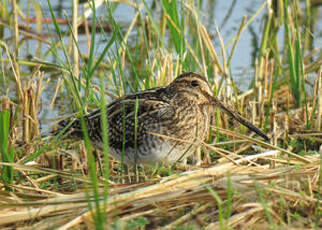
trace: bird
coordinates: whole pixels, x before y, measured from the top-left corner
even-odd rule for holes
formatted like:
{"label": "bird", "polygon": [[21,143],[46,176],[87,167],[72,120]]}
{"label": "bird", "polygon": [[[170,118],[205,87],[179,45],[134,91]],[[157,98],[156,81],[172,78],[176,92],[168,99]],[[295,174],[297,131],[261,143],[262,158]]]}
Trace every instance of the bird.
{"label": "bird", "polygon": [[[102,130],[102,111],[98,109],[84,116],[84,120],[87,128],[89,138],[95,148],[103,149],[103,132],[108,132],[108,139],[109,153],[118,160],[127,165],[153,165],[163,163],[171,164],[186,158],[194,153],[206,138],[209,132],[211,116],[210,109],[212,106],[217,107],[234,119],[242,124],[268,141],[270,139],[260,129],[251,123],[237,112],[228,107],[215,96],[207,79],[203,76],[197,73],[191,72],[187,72],[181,74],[166,86],[153,88],[135,93],[126,95],[117,99],[106,106],[107,124],[107,130]],[[64,130],[69,134],[66,136],[76,139],[83,139],[83,131],[80,118],[72,118],[58,122],[58,131]]]}

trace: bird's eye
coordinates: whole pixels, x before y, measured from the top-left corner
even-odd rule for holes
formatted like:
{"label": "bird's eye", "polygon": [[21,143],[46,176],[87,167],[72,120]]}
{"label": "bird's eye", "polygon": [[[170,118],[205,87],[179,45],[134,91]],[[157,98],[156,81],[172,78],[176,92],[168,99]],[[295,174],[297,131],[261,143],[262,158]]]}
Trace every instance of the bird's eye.
{"label": "bird's eye", "polygon": [[195,80],[193,80],[192,82],[191,80],[191,85],[192,87],[196,87],[199,86],[199,82]]}

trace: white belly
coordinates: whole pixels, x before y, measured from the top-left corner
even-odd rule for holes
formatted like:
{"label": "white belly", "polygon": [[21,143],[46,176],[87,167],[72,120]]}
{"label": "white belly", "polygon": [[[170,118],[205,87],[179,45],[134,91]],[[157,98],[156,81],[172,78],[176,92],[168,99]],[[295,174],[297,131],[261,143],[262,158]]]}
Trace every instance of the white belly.
{"label": "white belly", "polygon": [[112,148],[109,148],[109,153],[119,161],[122,161],[122,158],[124,163],[130,165],[139,164],[148,165],[152,165],[161,164],[162,162],[171,164],[176,162],[176,161],[184,159],[192,154],[196,147],[195,145],[190,145],[184,148],[184,147],[179,146],[174,143],[168,142],[164,142],[151,149],[144,154],[140,154],[139,151],[135,151],[134,149],[127,149],[125,153],[122,157],[122,153]]}

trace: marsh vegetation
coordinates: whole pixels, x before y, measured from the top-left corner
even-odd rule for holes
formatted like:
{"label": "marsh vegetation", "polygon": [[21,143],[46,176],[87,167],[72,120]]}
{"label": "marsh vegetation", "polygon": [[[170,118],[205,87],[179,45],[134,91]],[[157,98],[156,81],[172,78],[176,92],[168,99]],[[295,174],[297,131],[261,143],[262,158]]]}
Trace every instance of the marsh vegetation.
{"label": "marsh vegetation", "polygon": [[[74,228],[121,229],[191,229],[308,228],[322,227],[320,198],[322,154],[322,32],[321,0],[233,1],[88,1],[84,3],[60,1],[4,1],[0,1],[0,194],[0,228],[70,229]],[[215,95],[266,132],[271,139],[270,143],[265,142],[215,109],[208,138],[202,145],[201,165],[192,164],[190,159],[184,164],[160,165],[156,167],[138,167],[125,173],[122,164],[109,155],[107,134],[103,138],[103,151],[94,150],[87,136],[81,142],[62,137],[63,133],[52,135],[55,124],[70,115],[81,117],[97,108],[104,108],[107,103],[126,94],[169,84],[180,72],[197,72],[208,78]],[[101,126],[108,126],[106,118]]]}

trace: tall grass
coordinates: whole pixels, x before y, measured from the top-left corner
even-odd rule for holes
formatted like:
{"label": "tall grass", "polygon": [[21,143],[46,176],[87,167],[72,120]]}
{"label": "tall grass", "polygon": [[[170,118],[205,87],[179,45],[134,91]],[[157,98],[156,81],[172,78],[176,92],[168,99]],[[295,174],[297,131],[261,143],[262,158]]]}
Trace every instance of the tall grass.
{"label": "tall grass", "polygon": [[[100,197],[98,189],[99,188],[96,169],[95,158],[93,152],[93,148],[89,136],[86,122],[84,118],[84,110],[85,106],[88,102],[89,98],[93,97],[93,92],[91,89],[91,82],[94,73],[99,64],[102,60],[107,51],[111,45],[113,41],[107,44],[101,55],[95,64],[94,63],[95,38],[96,24],[95,1],[91,1],[92,13],[93,15],[92,24],[91,43],[87,65],[82,71],[82,76],[84,79],[84,88],[85,92],[83,97],[81,97],[81,88],[80,88],[82,81],[81,76],[75,76],[71,64],[68,60],[69,60],[69,56],[63,40],[62,35],[50,2],[51,1],[47,1],[49,8],[54,24],[56,31],[59,35],[61,45],[63,49],[67,63],[67,69],[70,74],[71,83],[69,85],[70,89],[75,92],[74,95],[77,95],[78,102],[77,106],[80,113],[80,117],[81,125],[83,132],[85,147],[87,152],[89,169],[89,174],[91,181],[93,195],[91,195],[91,192],[87,192],[87,194],[89,209],[92,210],[93,216],[94,221],[97,229],[104,229],[105,221],[104,214],[101,210],[99,205]],[[108,154],[106,146],[108,145],[107,138],[108,137],[104,137],[104,154],[107,155]],[[103,119],[102,121],[105,128],[107,127],[107,121]],[[94,199],[95,211],[93,209],[91,200]],[[73,36],[74,41],[77,47],[78,47],[75,40],[75,36]],[[108,190],[108,185],[104,187]],[[78,80],[78,85],[76,84],[76,80]],[[101,103],[101,108],[103,107],[102,104],[103,100]]]}

